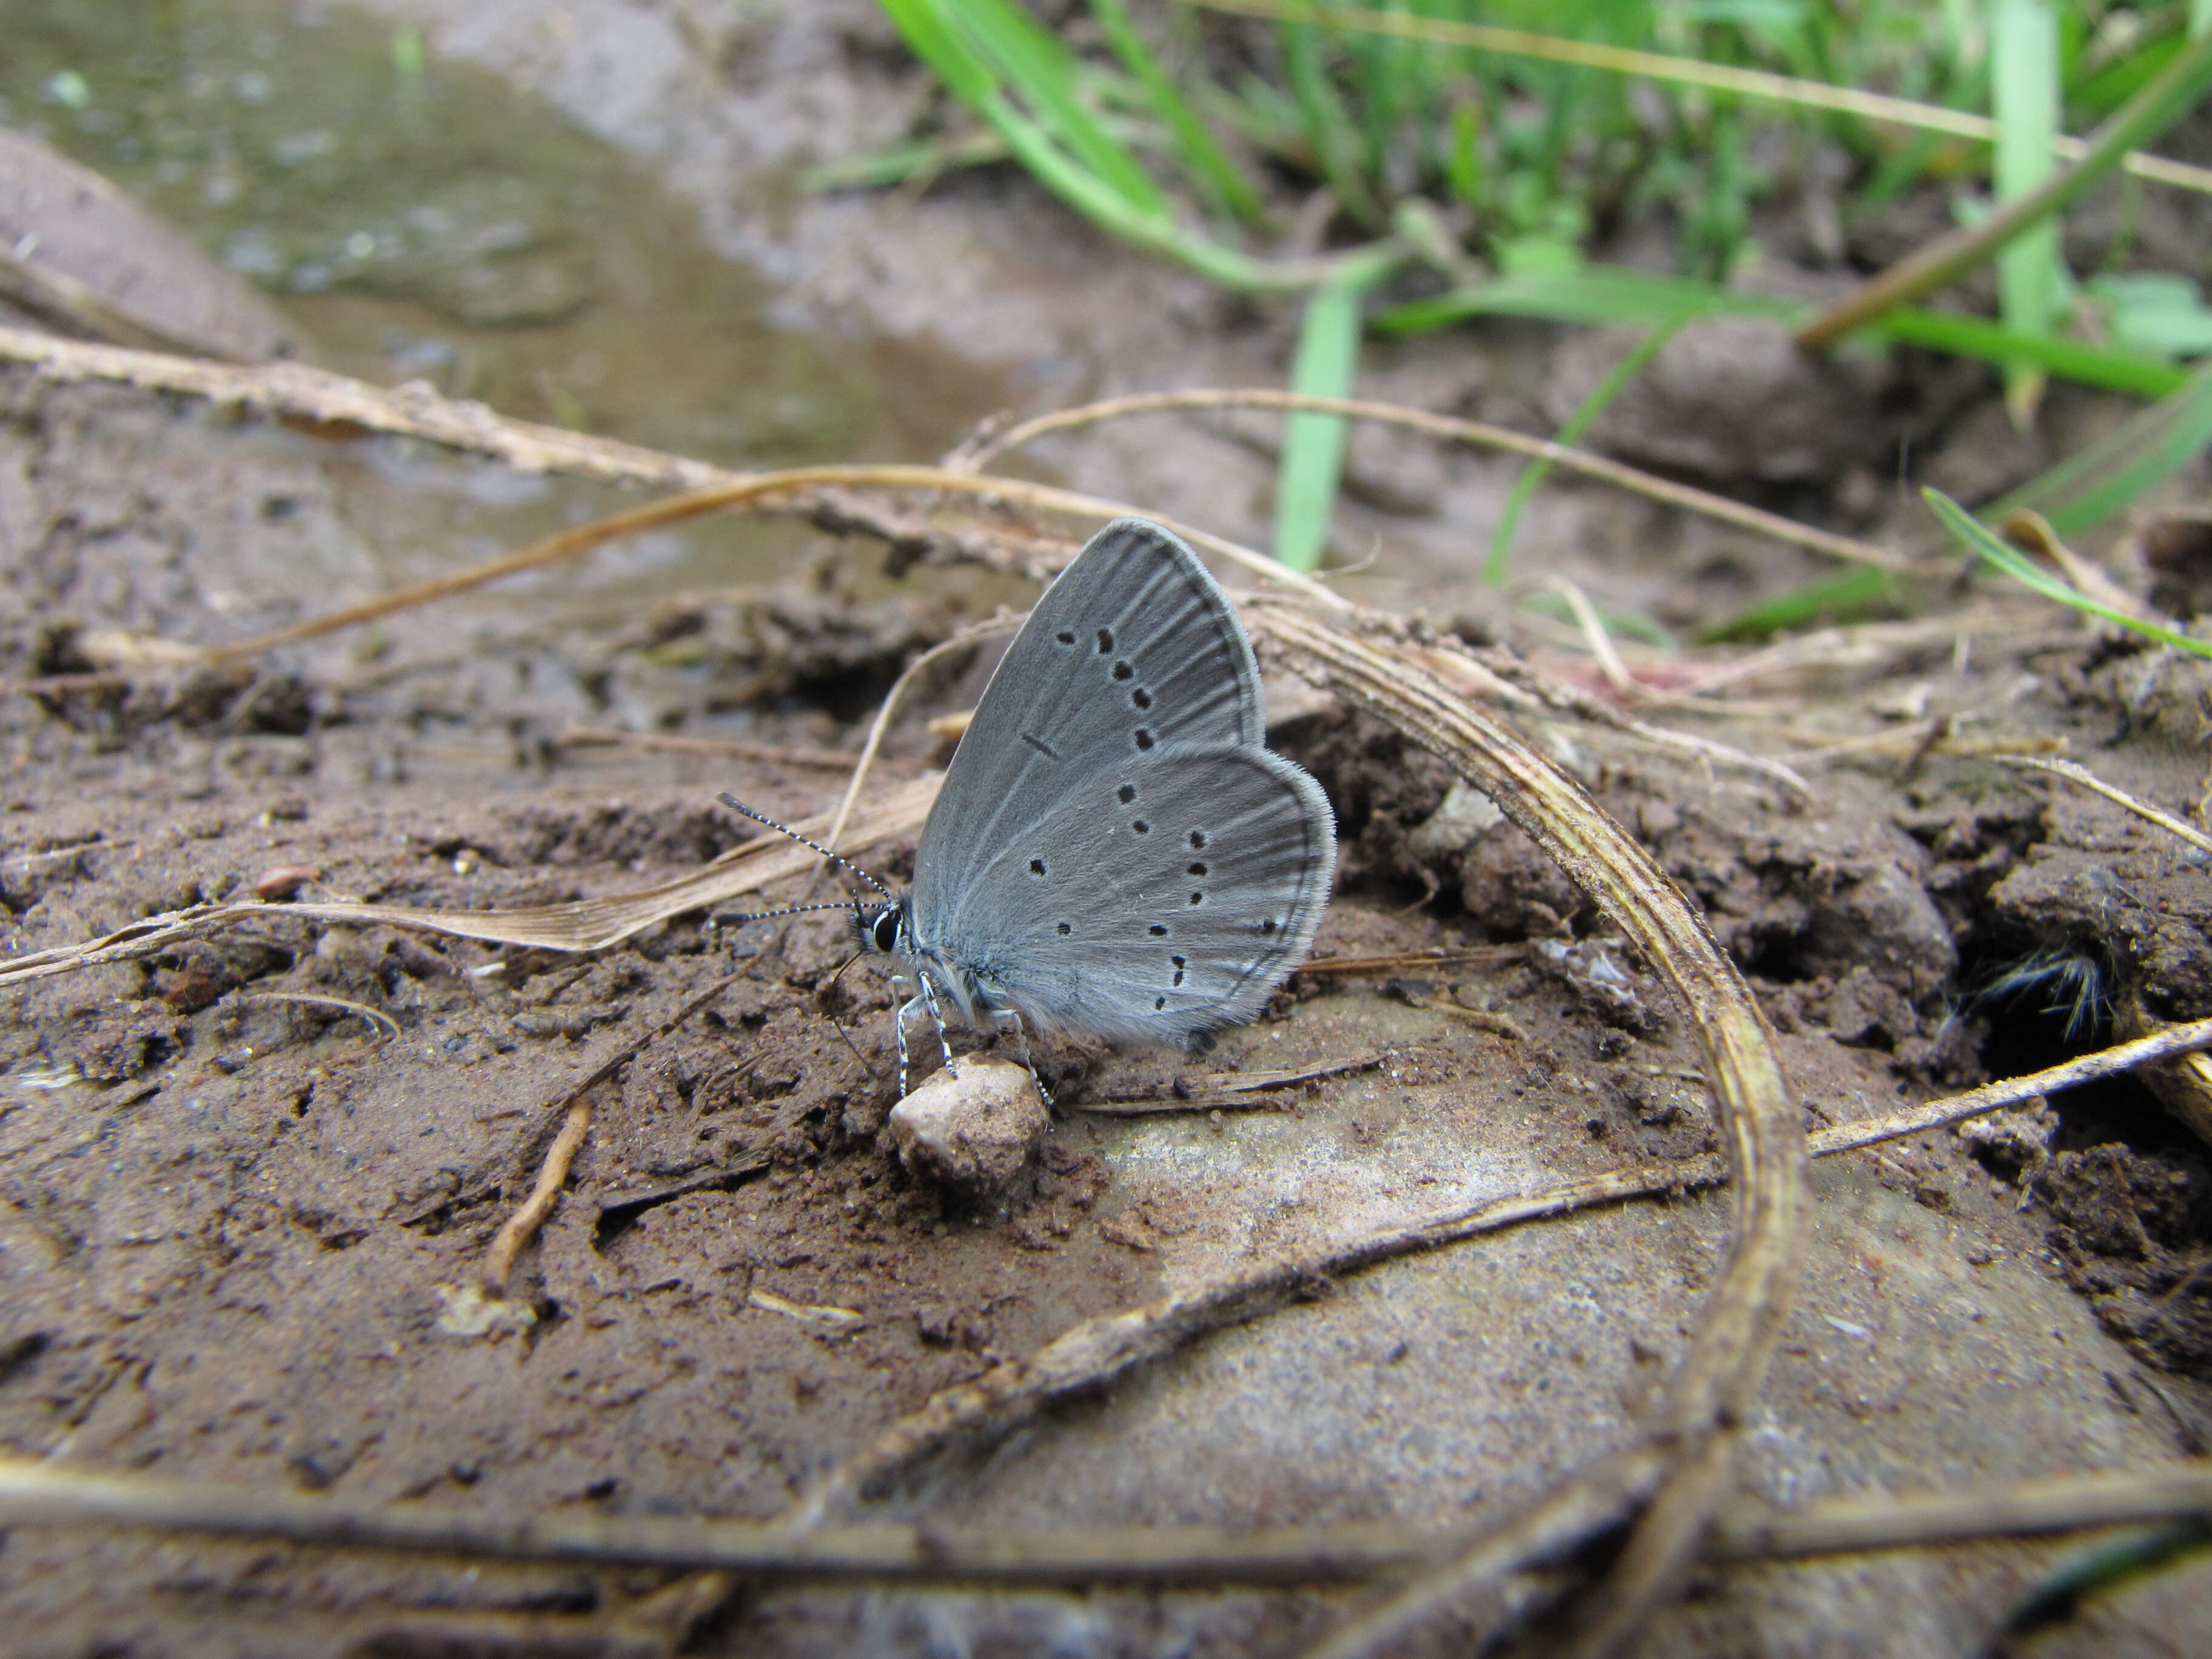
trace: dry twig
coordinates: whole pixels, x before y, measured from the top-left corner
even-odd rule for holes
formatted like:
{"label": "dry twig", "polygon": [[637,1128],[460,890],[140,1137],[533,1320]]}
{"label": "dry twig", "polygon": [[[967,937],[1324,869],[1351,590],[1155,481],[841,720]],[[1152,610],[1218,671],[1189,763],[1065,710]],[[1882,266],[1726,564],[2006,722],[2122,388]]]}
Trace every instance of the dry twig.
{"label": "dry twig", "polygon": [[[1344,1523],[1252,1529],[1193,1526],[997,1529],[910,1522],[877,1522],[793,1529],[782,1523],[575,1512],[508,1518],[412,1503],[363,1503],[324,1493],[89,1473],[42,1460],[0,1458],[0,1524],[129,1526],[324,1546],[602,1565],[720,1569],[754,1577],[848,1578],[1049,1585],[1112,1583],[1206,1586],[1234,1583],[1296,1585],[1358,1580],[1431,1561],[1450,1546],[1453,1532],[1388,1523]],[[2212,1463],[2196,1459],[2130,1471],[2046,1478],[1951,1493],[1860,1495],[1819,1500],[1789,1512],[1742,1502],[1725,1509],[1715,1528],[1711,1556],[1733,1562],[1940,1544],[2185,1518],[2212,1513]]]}
{"label": "dry twig", "polygon": [[544,1158],[532,1193],[500,1228],[487,1251],[480,1275],[487,1290],[495,1297],[505,1297],[516,1260],[553,1209],[590,1126],[592,1093],[652,1043],[660,1040],[719,997],[740,977],[742,973],[726,975],[685,1003],[677,1012],[617,1050],[567,1094],[553,1109],[566,1105],[567,1117]]}

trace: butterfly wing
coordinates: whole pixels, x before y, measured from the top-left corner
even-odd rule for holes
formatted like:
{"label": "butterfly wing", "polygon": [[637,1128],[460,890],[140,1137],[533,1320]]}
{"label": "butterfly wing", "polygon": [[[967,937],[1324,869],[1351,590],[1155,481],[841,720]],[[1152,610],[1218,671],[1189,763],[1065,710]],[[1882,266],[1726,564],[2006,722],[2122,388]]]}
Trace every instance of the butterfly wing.
{"label": "butterfly wing", "polygon": [[976,866],[945,917],[946,933],[933,942],[989,995],[1013,1006],[1036,1028],[1087,1030],[1104,1036],[1170,1040],[1251,1019],[1308,950],[1328,895],[1334,863],[1334,817],[1317,783],[1293,763],[1255,744],[1183,748],[1139,757],[1083,781]]}
{"label": "butterfly wing", "polygon": [[1261,744],[1265,731],[1257,668],[1249,641],[1225,596],[1188,546],[1168,532],[1142,520],[1121,520],[1101,530],[1045,592],[998,665],[953,759],[921,838],[913,895],[916,936],[939,946],[980,907],[1027,901],[1024,889],[1000,890],[982,878],[986,866],[1091,781],[1182,748]]}

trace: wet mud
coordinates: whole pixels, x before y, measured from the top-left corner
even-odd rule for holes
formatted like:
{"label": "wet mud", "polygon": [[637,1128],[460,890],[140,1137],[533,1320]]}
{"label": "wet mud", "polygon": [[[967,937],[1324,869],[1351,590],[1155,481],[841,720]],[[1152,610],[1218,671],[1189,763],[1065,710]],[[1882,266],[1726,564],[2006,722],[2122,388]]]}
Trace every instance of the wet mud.
{"label": "wet mud", "polygon": [[[691,916],[584,958],[390,928],[270,921],[0,995],[0,1446],[61,1464],[523,1513],[772,1517],[902,1413],[1068,1328],[1263,1258],[1416,1213],[1632,1166],[1663,1171],[1716,1146],[1697,1050],[1665,988],[1527,839],[1398,736],[1323,701],[1285,696],[1271,740],[1319,778],[1337,811],[1345,859],[1317,955],[1481,952],[1472,963],[1304,976],[1205,1057],[1056,1042],[1038,1060],[1060,1109],[1024,1177],[979,1199],[913,1172],[885,1126],[897,1092],[887,988],[848,957],[839,917],[724,928]],[[930,567],[887,577],[879,550],[793,530],[720,525],[228,672],[63,686],[0,702],[0,945],[9,957],[76,943],[148,915],[256,893],[489,909],[627,891],[684,873],[745,839],[716,790],[789,819],[829,805],[875,700],[913,654],[1026,591],[1000,577]],[[1356,1274],[908,1473],[878,1511],[1000,1524],[1449,1519],[1506,1504],[1627,1437],[1681,1351],[1727,1232],[1725,1195],[1683,1195],[1542,1224]],[[2124,1079],[1819,1168],[1814,1245],[1746,1453],[1746,1489],[1772,1502],[2130,1466],[2212,1441],[2212,1154],[2148,1086]],[[1904,753],[1820,770],[1810,798],[1561,721],[1533,731],[1667,866],[1753,983],[1811,1126],[1850,1121],[2101,1046],[2124,1021],[2212,1016],[2203,861],[2118,806],[1980,757]],[[997,400],[1038,408],[1140,385],[1279,381],[1287,335],[1091,236],[1004,178],[963,181],[919,202],[732,200],[709,164],[788,162],[835,104],[892,133],[910,85],[865,5],[774,23],[744,7],[373,7],[614,143],[750,270],[726,278],[842,321],[769,357],[796,378],[921,362],[889,423],[714,445],[695,404],[622,432],[721,459],[927,453]],[[696,1625],[659,1576],[18,1527],[0,1544],[0,1610],[23,1654],[1279,1653],[1320,1637],[1358,1598],[1348,1590],[1026,1594],[735,1586]],[[620,498],[366,440],[334,441],[0,369],[0,667],[10,679],[82,672],[100,629],[210,642],[253,634],[621,504]],[[1936,641],[1907,662],[1832,670],[1807,701],[1881,700],[2052,739],[2112,781],[2185,815],[2203,793],[2208,686],[2167,655],[2066,629],[2021,657]],[[1963,1652],[2078,1546],[2015,1543],[1729,1571],[1658,1620],[1639,1651]],[[1465,552],[1511,471],[1364,436],[1349,532],[1382,551],[1346,587],[1488,638]],[[1525,533],[1653,614],[1706,615],[1812,570],[1660,513],[1571,489]],[[1244,532],[1265,515],[1268,459],[1235,423],[1133,423],[1040,450],[1056,476]],[[1381,365],[1376,394],[1495,415],[1537,407],[1553,338],[1512,330]],[[602,1085],[568,1188],[491,1313],[475,1287],[579,1083],[724,975],[721,994]],[[2039,1653],[2172,1653],[2210,1619],[2202,1571],[2151,1579],[2040,1640]],[[295,290],[286,313],[349,351],[343,307],[414,306],[427,334],[470,337],[450,295]],[[943,763],[925,719],[972,703],[975,673],[951,671],[890,733],[883,785]],[[1304,1071],[1250,1110],[1203,1104],[1224,1077]],[[579,729],[748,743],[727,757],[579,738]],[[2203,579],[2182,538],[2143,568],[2170,594]],[[1106,1115],[1084,1104],[1196,1097],[1202,1109]],[[1530,626],[1514,642],[1569,674],[1557,637]],[[912,860],[895,839],[866,849],[887,880]]]}

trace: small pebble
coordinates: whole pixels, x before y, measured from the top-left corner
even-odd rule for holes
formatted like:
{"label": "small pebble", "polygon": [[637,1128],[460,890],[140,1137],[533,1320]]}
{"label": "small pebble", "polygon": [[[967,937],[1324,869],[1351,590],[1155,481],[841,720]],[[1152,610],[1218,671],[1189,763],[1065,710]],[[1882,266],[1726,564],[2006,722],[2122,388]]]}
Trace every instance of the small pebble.
{"label": "small pebble", "polygon": [[319,866],[294,864],[275,866],[265,870],[255,879],[254,890],[263,902],[275,902],[292,900],[306,882],[321,879],[323,872]]}
{"label": "small pebble", "polygon": [[966,1058],[953,1069],[934,1074],[891,1109],[887,1127],[907,1169],[979,1198],[994,1197],[1009,1190],[1024,1177],[1050,1123],[1050,1115],[1027,1068],[998,1060]]}

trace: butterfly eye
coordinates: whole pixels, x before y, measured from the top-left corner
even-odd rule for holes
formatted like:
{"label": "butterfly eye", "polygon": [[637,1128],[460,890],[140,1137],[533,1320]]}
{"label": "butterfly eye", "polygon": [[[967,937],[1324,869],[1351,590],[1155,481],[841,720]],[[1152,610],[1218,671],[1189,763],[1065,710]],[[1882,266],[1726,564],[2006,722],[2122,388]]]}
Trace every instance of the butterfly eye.
{"label": "butterfly eye", "polygon": [[875,949],[884,953],[890,953],[896,948],[898,935],[898,914],[895,909],[886,908],[879,913],[872,923],[872,933]]}

